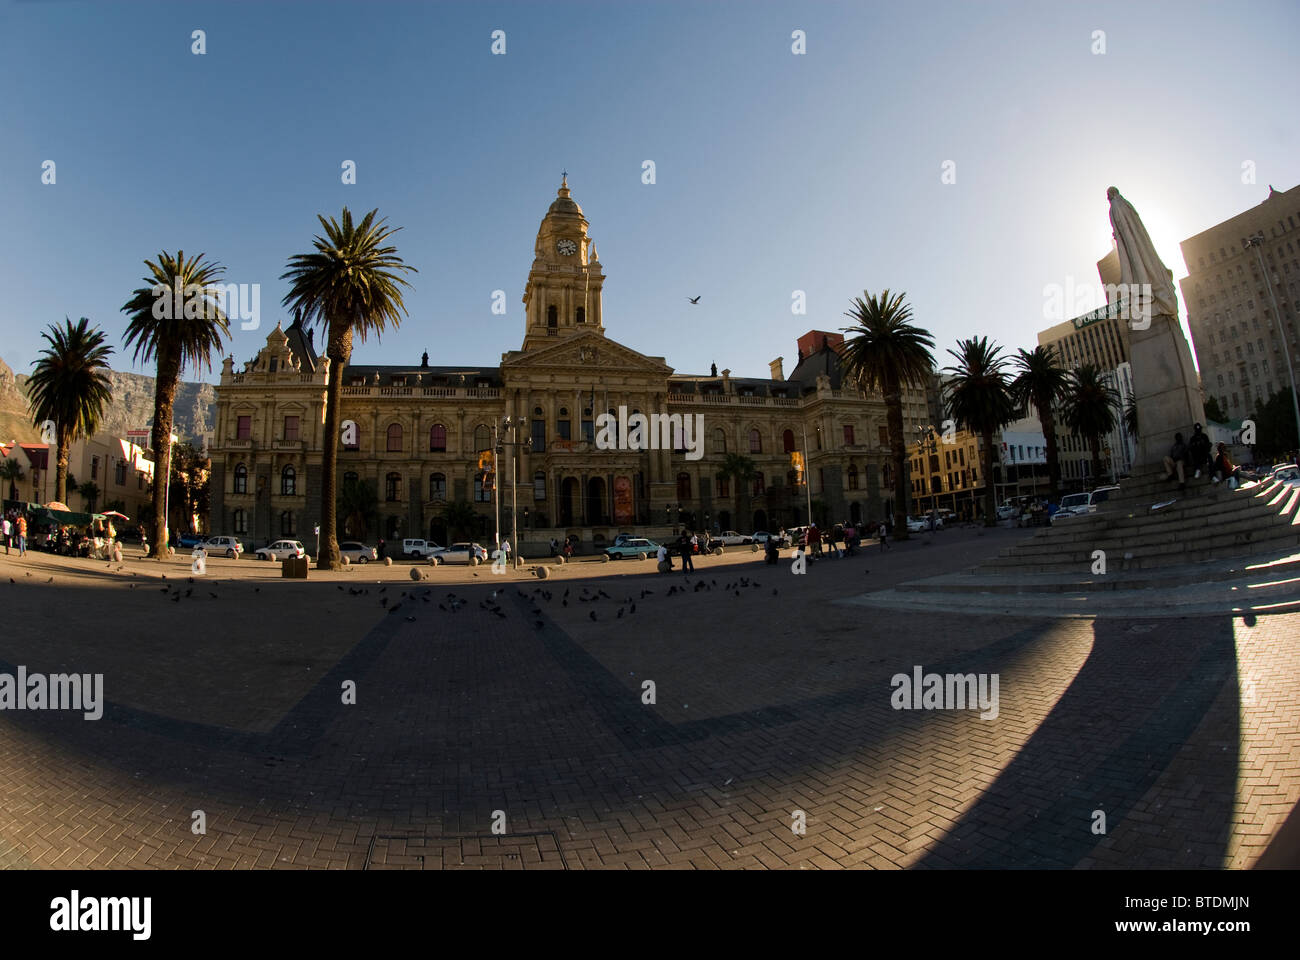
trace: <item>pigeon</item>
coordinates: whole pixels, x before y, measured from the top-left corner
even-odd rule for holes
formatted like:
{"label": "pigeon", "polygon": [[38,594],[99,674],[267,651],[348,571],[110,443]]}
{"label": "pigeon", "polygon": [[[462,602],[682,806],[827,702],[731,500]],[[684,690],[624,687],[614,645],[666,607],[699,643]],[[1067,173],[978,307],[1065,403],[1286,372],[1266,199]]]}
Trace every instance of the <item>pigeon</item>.
{"label": "pigeon", "polygon": [[597,616],[596,611],[592,610],[589,615],[592,621],[597,621]]}
{"label": "pigeon", "polygon": [[629,614],[630,615],[635,613],[636,609],[636,604],[632,603],[630,607]]}
{"label": "pigeon", "polygon": [[412,616],[408,616],[405,618],[407,622],[414,622],[416,621],[416,617]]}
{"label": "pigeon", "polygon": [[562,600],[562,606],[567,607],[567,600],[565,599],[566,600]]}
{"label": "pigeon", "polygon": [[209,596],[213,599],[218,599],[218,597],[215,593],[209,592]]}
{"label": "pigeon", "polygon": [[617,618],[622,618],[624,614],[624,608],[620,607],[617,612]]}
{"label": "pigeon", "polygon": [[47,581],[47,583],[52,583],[54,582],[54,578],[52,575]]}
{"label": "pigeon", "polygon": [[693,298],[689,297],[686,299],[693,304],[699,304],[702,295]]}
{"label": "pigeon", "polygon": [[179,602],[180,597],[179,592],[178,594],[172,595],[170,599],[174,602]]}
{"label": "pigeon", "polygon": [[536,629],[541,630],[544,626],[544,622],[541,620],[536,620],[534,623]]}
{"label": "pigeon", "polygon": [[187,597],[187,598],[191,596],[193,592],[193,588],[192,587],[188,589],[187,589],[185,593],[185,597]]}
{"label": "pigeon", "polygon": [[774,596],[778,595],[778,592],[776,588],[773,588],[772,593],[773,597]]}

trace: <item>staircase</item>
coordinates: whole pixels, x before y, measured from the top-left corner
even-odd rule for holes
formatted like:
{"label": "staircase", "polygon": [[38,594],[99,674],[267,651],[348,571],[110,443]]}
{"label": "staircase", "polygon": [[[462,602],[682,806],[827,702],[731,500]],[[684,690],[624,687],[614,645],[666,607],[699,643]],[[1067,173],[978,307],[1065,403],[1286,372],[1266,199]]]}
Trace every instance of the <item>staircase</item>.
{"label": "staircase", "polygon": [[1233,491],[1226,484],[1188,478],[1186,492],[1157,475],[1126,481],[1119,497],[1106,503],[1097,513],[1062,521],[1001,552],[999,556],[967,571],[900,584],[896,589],[867,594],[848,602],[904,610],[933,610],[937,608],[1021,616],[1144,617],[1293,612],[1300,609],[1300,488],[1275,481],[1246,484]]}

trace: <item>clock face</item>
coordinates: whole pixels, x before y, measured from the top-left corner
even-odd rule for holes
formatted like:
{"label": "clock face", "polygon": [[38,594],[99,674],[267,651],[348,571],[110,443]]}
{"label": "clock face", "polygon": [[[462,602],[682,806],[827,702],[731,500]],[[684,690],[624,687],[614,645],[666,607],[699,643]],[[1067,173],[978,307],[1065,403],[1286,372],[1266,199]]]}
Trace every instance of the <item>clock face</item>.
{"label": "clock face", "polygon": [[577,246],[575,242],[569,239],[562,239],[557,242],[556,249],[561,255],[568,256],[573,255],[577,250]]}

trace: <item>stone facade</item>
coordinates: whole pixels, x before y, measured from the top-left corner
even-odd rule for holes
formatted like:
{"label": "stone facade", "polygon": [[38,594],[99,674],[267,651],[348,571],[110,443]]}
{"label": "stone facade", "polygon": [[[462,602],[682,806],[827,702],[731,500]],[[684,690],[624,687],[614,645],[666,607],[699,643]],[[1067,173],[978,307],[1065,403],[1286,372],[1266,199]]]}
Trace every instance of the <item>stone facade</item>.
{"label": "stone facade", "polygon": [[[353,361],[344,373],[341,419],[356,425],[340,456],[340,473],[371,481],[379,495],[379,529],[346,531],[340,514],[340,539],[424,537],[444,544],[452,538],[441,516],[448,502],[468,501],[476,511],[480,543],[491,541],[498,507],[479,481],[479,455],[498,443],[501,535],[509,536],[512,477],[517,469],[517,519],[524,553],[536,552],[554,538],[576,535],[589,549],[625,530],[662,538],[676,528],[753,530],[807,522],[808,491],[792,485],[791,451],[805,451],[811,497],[833,523],[891,515],[885,403],[842,382],[834,335],[814,331],[788,379],[774,360],[768,378],[677,374],[663,357],[644,355],[607,337],[601,302],[604,274],[585,218],[565,182],[541,223],[523,297],[526,310],[522,345],[491,366],[430,365],[427,353],[417,365],[378,366]],[[241,535],[253,543],[294,535],[313,548],[312,532],[320,514],[320,469],[328,360],[317,356],[312,334],[296,322],[271,332],[263,349],[237,373],[231,357],[223,363],[212,446],[211,530]],[[620,411],[703,418],[703,456],[691,460],[679,449],[600,449],[597,417]],[[719,475],[728,452],[751,458],[760,475],[742,491],[734,478]],[[924,386],[905,395],[905,429],[909,436],[929,419]],[[522,426],[516,434],[503,427],[505,417]]]}

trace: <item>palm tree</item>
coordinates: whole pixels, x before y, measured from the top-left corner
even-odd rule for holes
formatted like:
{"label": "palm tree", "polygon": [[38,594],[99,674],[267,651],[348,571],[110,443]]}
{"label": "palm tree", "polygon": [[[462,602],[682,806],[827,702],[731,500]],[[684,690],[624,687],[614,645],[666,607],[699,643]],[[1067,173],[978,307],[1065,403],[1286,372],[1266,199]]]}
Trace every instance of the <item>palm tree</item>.
{"label": "palm tree", "polygon": [[104,407],[111,399],[108,359],[114,350],[105,344],[104,332],[89,326],[89,320],[83,317],[75,327],[66,317],[64,327],[50,326],[50,332],[42,333],[49,346],[42,351],[28,383],[30,409],[35,425],[51,420],[55,425],[56,451],[55,500],[67,503],[68,461],[71,447],[79,437],[93,435],[98,427]]}
{"label": "palm tree", "polygon": [[1092,454],[1092,477],[1095,485],[1101,475],[1101,439],[1115,429],[1120,415],[1121,400],[1119,394],[1104,378],[1100,368],[1086,364],[1074,370],[1061,409],[1062,420],[1075,436],[1086,438]]}
{"label": "palm tree", "polygon": [[[135,361],[157,360],[152,445],[155,461],[155,477],[161,480],[170,474],[174,402],[183,368],[190,363],[199,371],[210,370],[212,350],[221,350],[223,338],[229,335],[228,321],[213,285],[224,275],[224,268],[200,254],[189,259],[179,249],[174,257],[164,251],[153,261],[143,261],[150,272],[143,278],[147,286],[137,288],[121,310],[130,318],[124,338],[126,346],[135,345]],[[168,555],[168,519],[166,515],[167,482],[155,482],[152,491],[153,537],[150,556],[160,559]]]}
{"label": "palm tree", "polygon": [[947,385],[947,405],[951,417],[982,437],[982,468],[984,480],[984,526],[996,526],[996,492],[992,470],[994,433],[1013,420],[1018,412],[999,347],[989,342],[987,337],[959,340],[957,350],[947,351],[958,361],[958,365],[945,369],[951,375]]}
{"label": "palm tree", "polygon": [[906,510],[909,480],[905,471],[906,454],[902,410],[902,387],[909,385],[922,385],[932,373],[934,340],[929,332],[912,324],[911,308],[905,301],[903,293],[893,294],[886,288],[878,297],[867,292],[852,301],[852,309],[844,315],[854,321],[854,325],[842,329],[847,336],[841,355],[845,373],[864,392],[881,391],[885,402],[894,484],[894,537],[900,540],[908,538],[905,514],[900,520],[898,513]]}
{"label": "palm tree", "polygon": [[442,510],[442,518],[446,524],[449,536],[454,540],[458,539],[457,533],[461,537],[468,537],[472,535],[472,531],[477,522],[478,514],[471,503],[463,500],[447,502]]}
{"label": "palm tree", "polygon": [[[1138,414],[1135,398],[1130,397],[1124,409],[1123,416],[1123,421],[1125,429],[1129,436],[1135,438],[1138,436]],[[1207,412],[1207,419],[1214,419],[1208,416]]]}
{"label": "palm tree", "polygon": [[93,513],[96,501],[101,492],[97,484],[93,481],[88,481],[80,486],[80,491],[85,500],[87,512]]}
{"label": "palm tree", "polygon": [[319,569],[335,569],[341,564],[336,533],[337,466],[342,377],[352,351],[354,335],[364,342],[369,333],[382,334],[390,320],[395,328],[406,311],[400,287],[410,285],[396,271],[416,271],[397,256],[395,247],[385,243],[398,228],[387,227],[385,219],[375,220],[377,210],[372,210],[355,226],[350,211],[344,207],[341,222],[317,216],[325,235],[314,238],[315,253],[293,255],[282,278],[292,281],[283,303],[299,311],[307,326],[321,325],[325,328],[326,354],[329,360],[322,470],[322,507]]}
{"label": "palm tree", "polygon": [[11,452],[0,465],[0,479],[9,482],[9,499],[18,500],[17,483],[24,478],[24,471]]}
{"label": "palm tree", "polygon": [[347,476],[342,484],[338,500],[337,511],[343,516],[345,524],[351,535],[363,540],[378,516],[378,499],[376,487],[368,480]]}
{"label": "palm tree", "polygon": [[733,521],[736,527],[742,527],[741,518],[752,516],[750,511],[753,481],[758,476],[755,462],[749,457],[739,453],[732,452],[725,455],[723,464],[718,471],[718,476],[731,478],[735,484],[735,493],[737,504],[737,518]]}
{"label": "palm tree", "polygon": [[1069,379],[1067,371],[1058,364],[1054,347],[1039,345],[1031,351],[1020,349],[1015,359],[1016,375],[1010,386],[1012,398],[1024,411],[1032,405],[1037,413],[1044,433],[1049,479],[1049,499],[1055,503],[1059,495],[1060,468],[1055,426],[1055,412],[1064,394]]}

